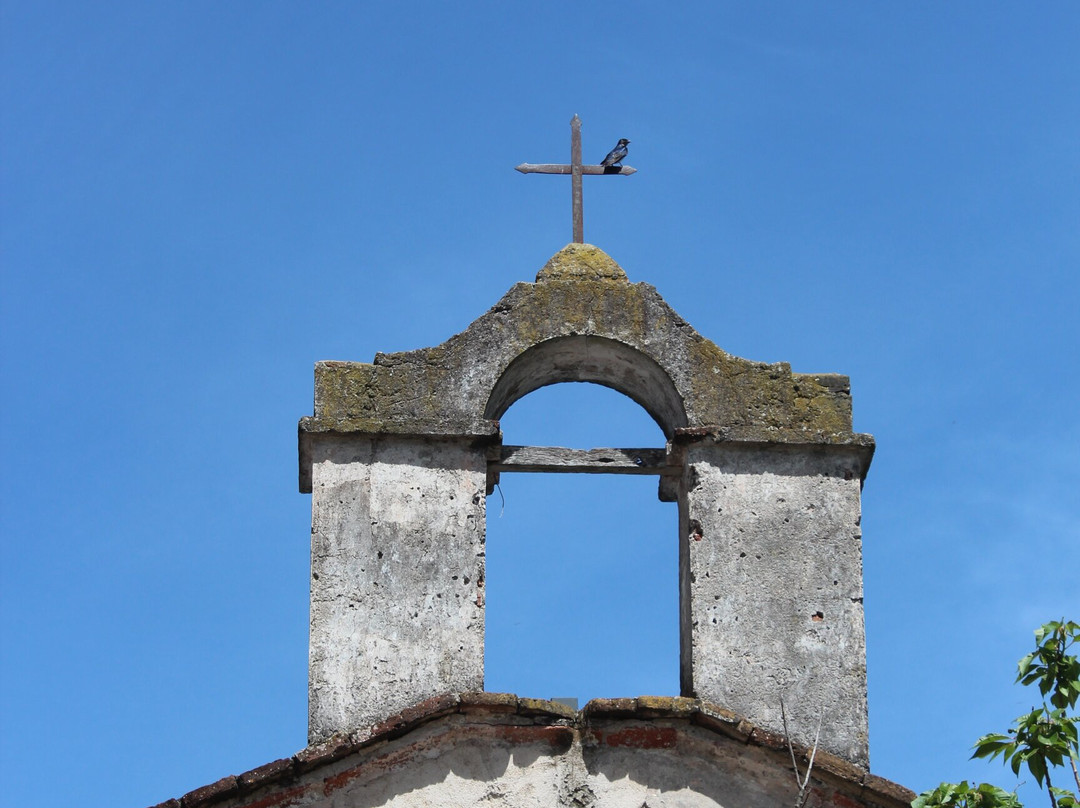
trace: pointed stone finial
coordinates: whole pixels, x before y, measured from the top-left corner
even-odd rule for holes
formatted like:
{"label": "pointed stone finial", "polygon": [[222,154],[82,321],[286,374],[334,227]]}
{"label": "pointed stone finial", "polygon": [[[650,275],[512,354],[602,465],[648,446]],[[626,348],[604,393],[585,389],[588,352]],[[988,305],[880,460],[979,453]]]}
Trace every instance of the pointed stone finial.
{"label": "pointed stone finial", "polygon": [[551,258],[539,272],[536,277],[536,282],[540,283],[552,280],[598,280],[628,283],[628,279],[623,269],[606,253],[594,245],[581,243],[570,243]]}

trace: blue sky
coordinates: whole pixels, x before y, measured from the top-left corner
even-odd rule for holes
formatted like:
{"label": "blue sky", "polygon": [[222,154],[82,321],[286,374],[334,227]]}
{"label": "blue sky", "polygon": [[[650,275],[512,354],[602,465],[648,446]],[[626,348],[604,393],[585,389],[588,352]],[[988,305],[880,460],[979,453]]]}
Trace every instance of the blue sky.
{"label": "blue sky", "polygon": [[[1073,3],[604,3],[4,3],[0,7],[0,336],[2,343],[1,767],[4,805],[144,806],[294,752],[305,744],[309,497],[297,493],[295,420],[311,411],[313,362],[435,345],[463,328],[571,239],[568,179],[515,174],[515,164],[568,160],[570,116],[582,116],[585,161],[598,161],[619,137],[631,138],[632,178],[585,178],[585,235],[729,353],[852,376],[856,429],[875,434],[879,448],[864,489],[865,588],[872,770],[917,790],[962,777],[1013,784],[1005,768],[966,760],[978,735],[1003,729],[1035,699],[1010,683],[1038,623],[1063,615],[1080,618],[1080,429],[1077,424],[1080,275],[1080,9]],[[676,692],[675,512],[656,500],[654,479],[504,475],[503,496],[489,498],[488,688],[541,697]],[[634,403],[600,387],[560,384],[518,402],[503,420],[507,443],[660,446],[660,432]]]}

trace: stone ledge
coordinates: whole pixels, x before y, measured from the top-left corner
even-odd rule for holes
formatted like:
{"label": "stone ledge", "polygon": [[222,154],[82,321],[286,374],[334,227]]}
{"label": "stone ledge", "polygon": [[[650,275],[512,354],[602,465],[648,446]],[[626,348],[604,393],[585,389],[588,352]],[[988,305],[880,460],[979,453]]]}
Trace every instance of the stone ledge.
{"label": "stone ledge", "polygon": [[491,711],[489,712],[517,713],[517,697],[513,694],[485,692],[462,693],[459,698],[462,713]]}
{"label": "stone ledge", "polygon": [[239,791],[238,777],[230,775],[212,784],[195,789],[189,792],[181,798],[180,803],[184,808],[201,808],[216,803],[233,796]]}
{"label": "stone ledge", "polygon": [[295,759],[290,757],[277,760],[242,774],[237,777],[242,792],[247,793],[266,784],[284,779],[293,775],[296,763]]}
{"label": "stone ledge", "polygon": [[609,699],[599,698],[589,701],[582,710],[585,722],[595,718],[611,718],[615,719],[633,717],[637,709],[637,698],[619,698]]}
{"label": "stone ledge", "polygon": [[740,716],[729,710],[703,702],[698,704],[691,718],[692,723],[725,735],[739,742],[748,742],[755,727]]}
{"label": "stone ledge", "polygon": [[431,431],[425,431],[423,426],[417,432],[415,423],[402,425],[389,422],[372,423],[361,419],[351,420],[327,420],[312,416],[305,416],[298,422],[298,469],[299,493],[312,494],[312,442],[322,437],[347,436],[356,438],[368,436],[409,438],[436,441],[455,441],[484,446],[501,442],[500,425],[498,421],[481,421],[477,426],[476,431],[465,434],[449,434],[439,431],[438,425],[431,425]]}
{"label": "stone ledge", "polygon": [[863,784],[863,789],[876,797],[890,798],[908,804],[918,796],[909,789],[898,784],[867,772],[864,777]]}
{"label": "stone ledge", "polygon": [[529,698],[518,698],[518,714],[526,717],[543,718],[548,719],[559,718],[574,722],[578,716],[578,711],[567,705],[554,701]]}
{"label": "stone ledge", "polygon": [[876,442],[872,435],[863,433],[835,432],[762,426],[743,427],[704,426],[679,429],[675,431],[672,441],[673,446],[682,451],[691,444],[702,444],[727,447],[735,451],[762,449],[779,452],[794,452],[849,453],[855,464],[853,471],[863,482],[868,472],[875,452]]}
{"label": "stone ledge", "polygon": [[741,444],[766,445],[775,444],[797,446],[839,446],[873,450],[876,444],[873,436],[865,433],[835,432],[763,426],[732,427],[728,426],[703,426],[682,428],[675,430],[674,442],[682,444],[705,442],[720,444],[736,443]]}
{"label": "stone ledge", "polygon": [[358,745],[353,739],[353,733],[340,733],[320,742],[309,746],[292,756],[298,773],[303,773],[346,756],[357,749]]}

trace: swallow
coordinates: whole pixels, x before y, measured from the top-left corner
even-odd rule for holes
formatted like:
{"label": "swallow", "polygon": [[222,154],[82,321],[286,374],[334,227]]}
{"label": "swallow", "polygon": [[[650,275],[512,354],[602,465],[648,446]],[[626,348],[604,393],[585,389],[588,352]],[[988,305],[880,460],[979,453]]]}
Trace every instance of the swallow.
{"label": "swallow", "polygon": [[601,165],[605,167],[621,166],[622,160],[626,158],[628,151],[627,147],[630,142],[628,139],[620,138],[615,148],[611,150],[603,160]]}

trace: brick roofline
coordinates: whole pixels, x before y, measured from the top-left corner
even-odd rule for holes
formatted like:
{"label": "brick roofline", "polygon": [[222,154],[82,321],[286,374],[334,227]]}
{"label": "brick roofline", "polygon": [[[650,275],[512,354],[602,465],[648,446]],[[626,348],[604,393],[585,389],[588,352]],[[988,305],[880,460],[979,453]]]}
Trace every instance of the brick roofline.
{"label": "brick roofline", "polygon": [[[334,762],[375,743],[398,738],[425,724],[454,713],[470,715],[515,715],[533,718],[535,723],[574,727],[589,732],[594,721],[680,719],[736,741],[774,750],[787,751],[787,737],[758,727],[736,714],[716,705],[693,698],[645,696],[636,698],[594,699],[579,711],[557,702],[499,693],[474,692],[458,694],[448,693],[421,702],[381,722],[313,744],[290,757],[279,759],[238,775],[230,775],[214,783],[190,791],[180,798],[167,800],[151,808],[208,808],[231,798],[243,796],[265,786],[288,783],[295,777]],[[813,760],[813,777],[857,790],[888,808],[907,808],[917,795],[909,789],[873,774],[830,753],[818,749]],[[811,749],[794,742],[794,755],[805,772]]]}

